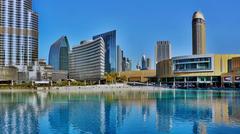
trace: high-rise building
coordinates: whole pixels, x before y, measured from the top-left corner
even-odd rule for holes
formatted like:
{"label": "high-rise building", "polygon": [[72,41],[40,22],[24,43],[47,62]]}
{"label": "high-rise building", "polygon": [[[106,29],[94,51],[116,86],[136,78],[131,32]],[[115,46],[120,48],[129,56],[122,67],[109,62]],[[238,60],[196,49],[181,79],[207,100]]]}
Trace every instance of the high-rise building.
{"label": "high-rise building", "polygon": [[141,70],[141,67],[140,63],[137,63],[136,68],[137,70]]}
{"label": "high-rise building", "polygon": [[156,64],[161,61],[166,60],[171,58],[172,54],[171,49],[171,45],[170,41],[159,41],[158,40],[157,45],[155,49],[155,60]]}
{"label": "high-rise building", "polygon": [[198,11],[193,14],[192,27],[192,51],[193,55],[201,55],[206,54],[206,24],[205,19],[202,13]]}
{"label": "high-rise building", "polygon": [[125,57],[124,56],[122,62],[123,60],[122,65],[123,72],[124,71],[131,71],[132,65],[132,63],[130,59]]}
{"label": "high-rise building", "polygon": [[63,36],[54,43],[52,45],[49,52],[49,65],[51,65],[55,71],[60,71],[60,70],[64,71],[68,71],[69,59],[69,44],[68,40],[66,36]]}
{"label": "high-rise building", "polygon": [[147,70],[147,60],[145,55],[143,55],[141,60],[142,62],[142,68],[140,69],[144,70]]}
{"label": "high-rise building", "polygon": [[1,0],[0,3],[0,66],[7,66],[12,65],[20,67],[22,66],[26,66],[33,65],[34,61],[38,61],[38,16],[32,9],[32,0]]}
{"label": "high-rise building", "polygon": [[128,59],[129,67],[128,66],[129,71],[132,71],[132,60]]}
{"label": "high-rise building", "polygon": [[105,46],[104,41],[101,37],[91,41],[82,41],[80,45],[73,47],[70,53],[70,58],[69,63],[70,61],[69,70],[69,76],[71,79],[80,80],[100,80],[104,78],[105,68]]}
{"label": "high-rise building", "polygon": [[151,70],[151,59],[149,58],[147,58],[147,70]]}
{"label": "high-rise building", "polygon": [[98,35],[94,36],[93,39],[97,39],[96,38],[102,37],[105,43],[105,50],[106,48],[105,57],[105,72],[116,72],[117,67],[116,67],[117,62],[116,59],[117,61],[116,55],[117,57],[116,48],[116,30],[114,30],[112,31]]}
{"label": "high-rise building", "polygon": [[123,50],[119,47],[121,46],[117,46],[117,72],[122,72],[122,64],[123,54]]}

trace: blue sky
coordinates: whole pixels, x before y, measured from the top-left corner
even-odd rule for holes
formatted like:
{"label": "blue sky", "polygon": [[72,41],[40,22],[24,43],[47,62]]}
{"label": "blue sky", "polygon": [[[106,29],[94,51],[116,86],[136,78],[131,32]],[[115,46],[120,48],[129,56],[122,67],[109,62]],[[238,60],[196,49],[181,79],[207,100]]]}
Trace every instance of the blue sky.
{"label": "blue sky", "polygon": [[116,29],[117,31],[117,43],[125,52],[126,56],[130,57],[133,61],[133,67],[135,68],[136,63],[140,60],[142,54],[145,54],[153,60],[154,58],[154,49],[157,40],[167,40],[171,41],[172,45],[173,56],[186,55],[190,55],[192,48],[191,21],[194,11],[199,10],[203,13],[206,19],[207,27],[207,53],[215,53],[219,54],[228,53],[240,53],[240,0],[33,0],[33,5],[34,9],[39,15],[39,58],[46,58],[47,60],[50,45],[62,35],[67,35],[71,46],[77,45],[82,40],[90,39],[94,35]]}

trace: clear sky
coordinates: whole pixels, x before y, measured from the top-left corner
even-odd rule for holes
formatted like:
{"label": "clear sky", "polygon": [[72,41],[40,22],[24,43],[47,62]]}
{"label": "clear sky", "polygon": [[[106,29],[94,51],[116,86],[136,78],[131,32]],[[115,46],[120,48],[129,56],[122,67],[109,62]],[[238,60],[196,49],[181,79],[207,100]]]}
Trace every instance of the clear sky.
{"label": "clear sky", "polygon": [[200,10],[205,15],[207,26],[207,53],[215,53],[219,54],[226,53],[240,53],[240,0],[33,0],[33,5],[34,9],[39,15],[39,58],[48,58],[49,46],[60,37],[63,35],[67,35],[71,46],[77,45],[82,40],[90,39],[94,35],[116,29],[117,31],[117,43],[125,52],[126,56],[130,57],[133,61],[133,69],[140,59],[142,54],[145,54],[153,60],[154,60],[154,49],[157,40],[168,40],[172,42],[173,56],[186,55],[190,55],[191,53],[192,36],[191,27],[192,15],[196,10]]}

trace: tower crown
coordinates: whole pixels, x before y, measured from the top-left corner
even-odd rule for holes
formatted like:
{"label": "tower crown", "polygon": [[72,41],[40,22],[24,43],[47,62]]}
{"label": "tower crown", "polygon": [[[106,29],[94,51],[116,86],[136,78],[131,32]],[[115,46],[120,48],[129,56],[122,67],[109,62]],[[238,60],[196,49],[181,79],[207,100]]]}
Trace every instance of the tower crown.
{"label": "tower crown", "polygon": [[205,20],[205,18],[203,14],[199,11],[196,11],[193,15],[193,19],[201,19]]}

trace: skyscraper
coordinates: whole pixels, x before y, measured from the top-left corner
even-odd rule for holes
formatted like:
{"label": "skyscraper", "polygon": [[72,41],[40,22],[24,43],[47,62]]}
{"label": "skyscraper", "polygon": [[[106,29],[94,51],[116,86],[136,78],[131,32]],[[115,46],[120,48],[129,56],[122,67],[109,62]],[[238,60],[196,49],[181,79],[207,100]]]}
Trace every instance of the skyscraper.
{"label": "skyscraper", "polygon": [[145,55],[143,55],[141,60],[142,62],[142,68],[140,69],[144,70],[147,70],[147,60]]}
{"label": "skyscraper", "polygon": [[158,41],[155,49],[155,60],[156,60],[155,62],[157,63],[164,60],[169,59],[171,58],[172,54],[171,49],[171,45],[170,41]]}
{"label": "skyscraper", "polygon": [[123,57],[122,62],[122,71],[131,71],[132,67],[132,62],[129,58]]}
{"label": "skyscraper", "polygon": [[38,16],[32,9],[32,0],[1,0],[0,3],[0,66],[7,66],[11,65],[20,66],[25,66],[32,65],[38,58]]}
{"label": "skyscraper", "polygon": [[100,80],[104,78],[104,76],[105,70],[104,72],[105,66],[105,48],[104,41],[101,37],[91,41],[85,41],[81,42],[81,44],[72,48],[72,50],[70,53],[70,58],[69,63],[70,61],[69,72],[69,76],[71,79],[80,80]]}
{"label": "skyscraper", "polygon": [[121,46],[117,46],[117,72],[122,72],[122,66],[123,60],[122,62],[123,58],[123,50],[119,47]]}
{"label": "skyscraper", "polygon": [[151,68],[151,59],[149,58],[147,58],[147,70],[150,70]]}
{"label": "skyscraper", "polygon": [[116,66],[117,62],[116,59],[117,61],[116,55],[117,57],[116,48],[116,30],[114,30],[112,31],[98,35],[94,36],[93,39],[93,40],[98,38],[101,37],[102,37],[105,43],[105,50],[106,48],[105,55],[105,72],[116,72]]}
{"label": "skyscraper", "polygon": [[63,70],[64,71],[68,71],[69,59],[69,44],[68,40],[66,36],[63,36],[54,43],[53,44],[50,49],[49,54],[49,65],[51,65],[55,71]]}
{"label": "skyscraper", "polygon": [[193,55],[199,55],[206,54],[206,24],[205,19],[202,13],[198,11],[193,14],[192,27],[192,39],[193,43],[192,46],[192,51]]}

